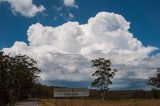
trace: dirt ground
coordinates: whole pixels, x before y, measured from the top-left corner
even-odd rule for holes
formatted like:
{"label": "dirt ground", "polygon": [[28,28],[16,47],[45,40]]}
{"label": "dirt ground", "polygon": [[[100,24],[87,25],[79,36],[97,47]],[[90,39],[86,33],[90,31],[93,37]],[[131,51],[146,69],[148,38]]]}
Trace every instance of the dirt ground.
{"label": "dirt ground", "polygon": [[124,100],[116,100],[110,101],[112,100],[106,100],[103,102],[99,100],[94,100],[82,99],[84,100],[76,99],[42,99],[41,101],[40,99],[39,106],[160,106],[160,100],[156,100],[140,99]]}

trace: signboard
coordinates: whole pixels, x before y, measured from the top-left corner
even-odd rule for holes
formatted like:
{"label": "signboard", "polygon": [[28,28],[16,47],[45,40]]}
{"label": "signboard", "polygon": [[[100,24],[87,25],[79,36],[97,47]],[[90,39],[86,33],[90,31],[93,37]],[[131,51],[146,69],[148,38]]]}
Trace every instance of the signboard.
{"label": "signboard", "polygon": [[88,97],[89,95],[89,89],[83,88],[54,88],[54,97]]}

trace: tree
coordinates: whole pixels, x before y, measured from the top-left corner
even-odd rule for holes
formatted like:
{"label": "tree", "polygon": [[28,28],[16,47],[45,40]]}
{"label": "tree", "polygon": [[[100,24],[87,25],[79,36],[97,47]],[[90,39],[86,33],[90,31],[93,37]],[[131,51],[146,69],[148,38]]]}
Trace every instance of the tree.
{"label": "tree", "polygon": [[10,67],[11,68],[11,72],[13,79],[12,78],[13,82],[13,84],[12,85],[14,89],[13,92],[14,90],[14,95],[15,95],[17,99],[23,99],[27,97],[29,93],[31,87],[37,82],[38,74],[41,71],[34,65],[36,65],[36,61],[25,55],[16,55],[15,57],[11,57],[10,62],[12,63]]}
{"label": "tree", "polygon": [[100,59],[96,59],[91,61],[92,63],[92,67],[95,67],[96,69],[96,71],[91,75],[95,77],[96,77],[94,81],[92,82],[92,86],[95,87],[96,87],[101,91],[102,101],[104,101],[105,91],[109,89],[109,85],[113,83],[112,82],[111,80],[115,74],[116,71],[117,73],[117,70],[115,69],[112,70],[110,67],[111,63],[110,60],[106,60],[103,58],[98,58]]}
{"label": "tree", "polygon": [[10,88],[9,90],[10,86],[10,79],[9,81],[10,76],[8,67],[9,65],[9,56],[5,55],[1,52],[0,53],[0,96],[1,94],[0,99],[0,106],[4,106],[10,102],[11,102],[11,101]]}
{"label": "tree", "polygon": [[160,88],[160,68],[157,68],[157,71],[155,76],[149,78],[148,83],[150,85],[155,87]]}
{"label": "tree", "polygon": [[30,92],[30,88],[36,83],[38,78],[38,74],[40,71],[36,66],[36,61],[25,55],[20,55],[12,56],[12,57],[1,52],[0,55],[0,95],[1,93],[0,100],[0,105],[6,106],[4,105],[13,101],[18,100],[21,98],[23,98],[27,97],[29,92]]}

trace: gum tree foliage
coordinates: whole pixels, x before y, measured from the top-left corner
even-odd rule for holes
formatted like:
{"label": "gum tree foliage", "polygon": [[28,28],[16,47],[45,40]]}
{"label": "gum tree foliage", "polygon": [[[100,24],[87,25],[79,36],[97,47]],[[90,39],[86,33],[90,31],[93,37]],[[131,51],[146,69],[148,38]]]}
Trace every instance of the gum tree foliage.
{"label": "gum tree foliage", "polygon": [[114,77],[116,71],[117,73],[117,70],[115,69],[112,70],[110,67],[111,65],[111,61],[109,60],[107,60],[103,58],[99,58],[99,59],[92,60],[91,63],[92,63],[92,67],[93,67],[97,70],[91,75],[95,77],[94,82],[93,80],[92,85],[93,87],[97,87],[101,92],[102,100],[103,101],[105,95],[105,91],[109,89],[109,85],[113,84],[112,83],[111,79]]}
{"label": "gum tree foliage", "polygon": [[4,56],[2,52],[0,52],[0,106],[4,105],[5,106],[5,104],[9,103],[10,101],[11,103],[11,94],[10,96],[11,92],[11,88],[10,90],[9,88],[11,84],[10,85],[10,80],[9,80],[11,76],[10,76],[8,68],[9,64],[9,57],[5,55]]}
{"label": "gum tree foliage", "polygon": [[36,61],[25,55],[19,55],[13,56],[5,55],[5,54],[1,52],[0,55],[0,95],[1,93],[0,100],[0,105],[4,105],[15,101],[16,100],[23,99],[27,97],[30,91],[30,88],[37,82],[38,76],[37,76],[40,71],[36,66]]}
{"label": "gum tree foliage", "polygon": [[157,71],[155,75],[156,76],[150,77],[148,81],[149,81],[148,84],[155,87],[160,88],[160,68],[157,68]]}

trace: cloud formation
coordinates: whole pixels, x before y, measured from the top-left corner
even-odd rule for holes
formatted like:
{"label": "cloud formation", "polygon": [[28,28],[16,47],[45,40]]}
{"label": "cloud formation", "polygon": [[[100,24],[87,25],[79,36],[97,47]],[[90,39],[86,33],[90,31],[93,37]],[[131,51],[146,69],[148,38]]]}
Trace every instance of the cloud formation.
{"label": "cloud formation", "polygon": [[59,7],[55,5],[54,4],[53,8],[56,14],[56,16],[54,18],[55,22],[58,18],[62,18],[65,22],[71,21],[70,20],[74,19],[74,15],[75,14],[71,13],[70,8],[66,8],[62,6]]}
{"label": "cloud formation", "polygon": [[130,27],[130,23],[125,20],[123,16],[113,13],[103,12],[99,12],[95,17],[91,17],[86,24],[80,24],[77,22],[67,22],[62,25],[54,27],[50,26],[44,26],[39,23],[34,24],[30,26],[27,32],[29,44],[22,42],[17,42],[10,48],[5,48],[2,50],[6,53],[10,53],[14,55],[17,54],[25,54],[33,58],[38,62],[38,67],[43,71],[40,75],[42,80],[54,80],[77,81],[87,81],[92,79],[91,74],[94,70],[90,68],[91,66],[90,60],[101,57],[103,57],[107,59],[111,59],[112,64],[113,63],[112,67],[116,68],[120,71],[116,74],[116,79],[120,80],[125,78],[128,79],[147,79],[149,75],[153,73],[155,69],[151,69],[154,67],[156,68],[160,62],[160,54],[152,57],[149,56],[153,51],[159,49],[151,46],[143,46],[142,42],[135,38],[132,33],[128,31]]}
{"label": "cloud formation", "polygon": [[75,4],[75,0],[64,0],[64,5],[68,7],[74,7],[78,8],[78,5]]}
{"label": "cloud formation", "polygon": [[45,10],[44,6],[42,5],[38,6],[34,5],[32,0],[0,0],[0,2],[7,2],[11,5],[11,9],[13,13],[19,13],[24,16],[29,17],[34,17],[37,13],[42,12]]}

